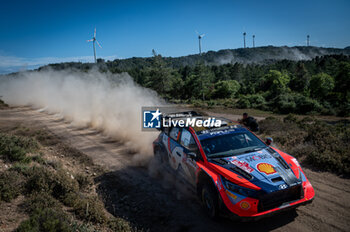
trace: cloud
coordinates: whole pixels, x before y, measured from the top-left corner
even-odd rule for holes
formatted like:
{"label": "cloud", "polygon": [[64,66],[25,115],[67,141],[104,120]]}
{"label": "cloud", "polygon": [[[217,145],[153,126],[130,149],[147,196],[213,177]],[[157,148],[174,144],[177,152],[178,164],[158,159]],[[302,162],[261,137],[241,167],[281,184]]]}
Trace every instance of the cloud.
{"label": "cloud", "polygon": [[[35,69],[41,66],[53,63],[72,62],[93,62],[93,56],[89,56],[67,57],[49,57],[31,58],[27,58],[12,56],[8,56],[0,55],[0,74],[3,74],[25,70]],[[113,60],[117,58],[117,56],[107,56],[105,57],[101,57],[102,59],[109,60]]]}

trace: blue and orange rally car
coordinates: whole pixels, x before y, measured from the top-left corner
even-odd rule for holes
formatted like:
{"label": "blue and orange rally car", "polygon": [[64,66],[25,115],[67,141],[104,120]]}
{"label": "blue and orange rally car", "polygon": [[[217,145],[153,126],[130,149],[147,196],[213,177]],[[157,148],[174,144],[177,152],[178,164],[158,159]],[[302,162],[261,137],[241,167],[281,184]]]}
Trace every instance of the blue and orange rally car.
{"label": "blue and orange rally car", "polygon": [[[153,143],[155,157],[172,169],[194,188],[208,213],[212,218],[228,210],[231,216],[238,216],[245,219],[255,219],[278,212],[284,209],[291,209],[303,204],[310,203],[313,199],[315,194],[312,186],[306,177],[297,160],[293,157],[271,146],[269,141],[265,142],[247,129],[236,122],[221,118],[222,123],[221,127],[210,128],[202,127],[171,127],[163,128],[159,136]],[[206,117],[198,115],[190,118],[197,120],[202,120]]]}

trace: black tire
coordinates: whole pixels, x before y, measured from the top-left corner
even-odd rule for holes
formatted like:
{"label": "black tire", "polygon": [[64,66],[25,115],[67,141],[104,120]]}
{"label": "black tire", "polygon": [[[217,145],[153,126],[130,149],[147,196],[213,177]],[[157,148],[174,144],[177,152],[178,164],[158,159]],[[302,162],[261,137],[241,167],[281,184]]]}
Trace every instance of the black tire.
{"label": "black tire", "polygon": [[219,214],[219,208],[218,197],[216,189],[214,188],[212,184],[208,184],[208,183],[203,185],[201,193],[201,198],[203,206],[206,211],[211,218],[217,218]]}

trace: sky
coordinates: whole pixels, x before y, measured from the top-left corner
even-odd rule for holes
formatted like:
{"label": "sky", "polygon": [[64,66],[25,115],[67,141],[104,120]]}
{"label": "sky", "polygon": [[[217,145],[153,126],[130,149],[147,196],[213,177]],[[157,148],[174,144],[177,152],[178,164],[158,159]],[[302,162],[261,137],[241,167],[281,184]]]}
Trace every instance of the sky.
{"label": "sky", "polygon": [[0,73],[7,73],[20,70],[34,68],[49,63],[74,61],[89,62],[93,61],[93,53],[92,44],[85,41],[92,38],[94,28],[97,28],[97,39],[103,48],[96,47],[97,57],[109,60],[136,57],[147,57],[152,55],[152,48],[161,55],[175,57],[198,53],[198,39],[195,31],[206,34],[202,41],[202,51],[239,48],[243,46],[243,32],[247,32],[247,46],[252,46],[252,37],[254,33],[256,46],[265,46],[269,45],[280,46],[297,46],[306,44],[306,35],[310,34],[310,44],[315,46],[343,48],[350,45],[350,0],[303,0],[253,1],[249,0],[183,1],[152,0],[144,1],[105,1],[75,0],[67,1],[41,0],[21,1],[13,0],[9,1],[1,0],[0,15]]}

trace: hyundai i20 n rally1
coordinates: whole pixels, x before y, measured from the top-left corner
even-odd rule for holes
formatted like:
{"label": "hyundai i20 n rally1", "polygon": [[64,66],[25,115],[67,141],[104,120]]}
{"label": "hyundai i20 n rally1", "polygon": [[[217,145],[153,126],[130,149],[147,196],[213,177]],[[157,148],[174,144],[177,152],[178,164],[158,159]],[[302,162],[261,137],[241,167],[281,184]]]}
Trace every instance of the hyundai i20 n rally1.
{"label": "hyundai i20 n rally1", "polygon": [[[282,210],[294,208],[300,205],[311,202],[315,195],[314,190],[296,159],[292,156],[281,151],[262,140],[249,130],[238,123],[223,118],[223,126],[211,128],[201,127],[171,127],[163,128],[157,139],[153,142],[154,154],[159,160],[183,178],[197,193],[205,208],[211,217],[215,217],[224,212],[230,212],[229,215],[247,219],[255,219],[278,212]],[[204,116],[190,117],[196,120],[204,120]]]}

